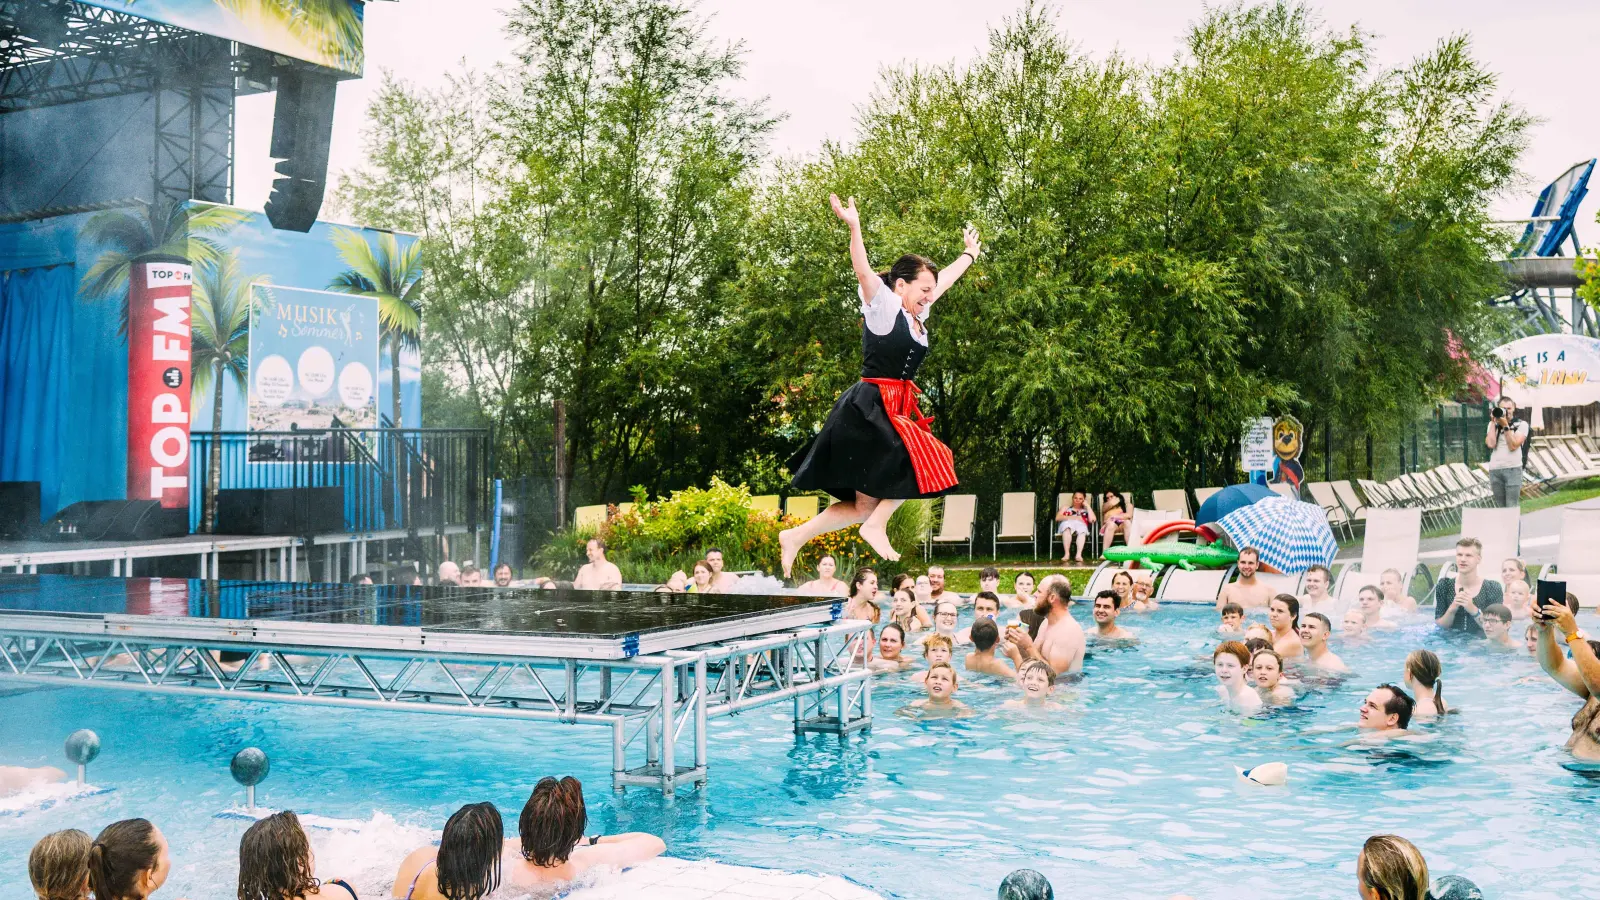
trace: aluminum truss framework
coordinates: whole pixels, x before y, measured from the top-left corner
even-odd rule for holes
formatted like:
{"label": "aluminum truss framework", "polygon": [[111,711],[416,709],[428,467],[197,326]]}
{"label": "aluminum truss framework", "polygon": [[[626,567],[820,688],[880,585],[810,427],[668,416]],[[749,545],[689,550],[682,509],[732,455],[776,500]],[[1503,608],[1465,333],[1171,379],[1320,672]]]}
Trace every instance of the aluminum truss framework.
{"label": "aluminum truss framework", "polygon": [[[707,780],[708,720],[780,702],[792,702],[795,732],[848,733],[871,725],[871,685],[860,645],[871,637],[868,622],[849,621],[630,659],[601,661],[497,655],[473,655],[170,638],[122,633],[127,628],[85,620],[83,633],[8,620],[0,628],[0,679],[202,697],[516,719],[549,724],[602,726],[611,728],[613,787],[650,786],[671,794],[680,786]],[[221,664],[218,653],[245,653],[242,664]],[[679,743],[691,745],[686,764]]]}

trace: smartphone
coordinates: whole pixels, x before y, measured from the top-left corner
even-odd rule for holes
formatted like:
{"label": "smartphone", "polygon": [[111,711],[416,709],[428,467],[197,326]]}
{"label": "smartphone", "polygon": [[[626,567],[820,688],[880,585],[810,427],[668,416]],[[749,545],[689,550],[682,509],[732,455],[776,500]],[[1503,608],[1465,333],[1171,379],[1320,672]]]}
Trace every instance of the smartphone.
{"label": "smartphone", "polygon": [[1542,607],[1547,605],[1554,606],[1564,606],[1566,602],[1567,588],[1565,580],[1550,580],[1541,578],[1537,580],[1536,592],[1536,605]]}

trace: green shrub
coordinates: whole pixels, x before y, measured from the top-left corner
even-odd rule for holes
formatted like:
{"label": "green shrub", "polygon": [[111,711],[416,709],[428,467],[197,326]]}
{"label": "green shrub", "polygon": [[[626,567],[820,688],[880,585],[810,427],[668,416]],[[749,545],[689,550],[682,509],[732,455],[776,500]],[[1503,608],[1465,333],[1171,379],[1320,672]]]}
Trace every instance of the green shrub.
{"label": "green shrub", "polygon": [[[571,579],[585,560],[584,543],[596,534],[606,541],[608,557],[620,567],[627,582],[658,583],[666,581],[675,570],[688,571],[712,547],[722,549],[727,569],[735,571],[756,570],[776,575],[781,566],[778,532],[797,523],[795,518],[750,509],[750,490],[713,478],[708,488],[691,487],[674,493],[664,500],[648,501],[636,494],[635,505],[624,514],[613,507],[606,522],[597,530],[563,529],[555,533],[532,560],[539,574]],[[860,538],[857,526],[817,537],[805,546],[796,565],[796,576],[806,576],[823,554],[835,556],[842,575],[861,565],[872,565],[885,578],[906,566],[882,561]],[[920,564],[920,545],[932,520],[931,501],[908,501],[895,511],[886,528],[892,544],[903,553],[907,564]]]}

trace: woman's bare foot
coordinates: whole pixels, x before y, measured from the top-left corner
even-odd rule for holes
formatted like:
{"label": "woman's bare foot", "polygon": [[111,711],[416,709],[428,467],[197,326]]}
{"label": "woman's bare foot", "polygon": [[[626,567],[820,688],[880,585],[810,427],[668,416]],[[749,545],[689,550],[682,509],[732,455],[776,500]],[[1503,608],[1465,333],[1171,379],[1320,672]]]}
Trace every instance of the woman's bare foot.
{"label": "woman's bare foot", "polygon": [[879,556],[888,561],[896,561],[900,559],[900,555],[892,546],[883,527],[869,524],[863,524],[860,529],[860,535]]}
{"label": "woman's bare foot", "polygon": [[779,539],[780,543],[782,572],[785,578],[792,578],[792,568],[800,550],[805,545],[797,533],[798,528],[792,528],[780,532]]}

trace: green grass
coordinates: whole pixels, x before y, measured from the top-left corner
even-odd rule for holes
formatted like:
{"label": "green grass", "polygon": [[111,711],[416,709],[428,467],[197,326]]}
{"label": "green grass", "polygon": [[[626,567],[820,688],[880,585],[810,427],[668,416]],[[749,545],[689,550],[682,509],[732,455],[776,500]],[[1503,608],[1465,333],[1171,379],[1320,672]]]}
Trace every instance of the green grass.
{"label": "green grass", "polygon": [[[1036,582],[1051,574],[1065,574],[1072,583],[1074,592],[1081,592],[1086,584],[1093,569],[1035,568],[1031,566],[1009,567],[1002,564],[996,566],[1000,569],[1001,590],[1008,593],[1012,590],[1015,577],[1020,571],[1025,571],[1034,576]],[[979,588],[978,578],[981,567],[968,569],[952,569],[946,566],[946,588],[961,593],[975,593]],[[912,569],[913,572],[920,574],[920,570]]]}
{"label": "green grass", "polygon": [[1521,504],[1521,512],[1526,513],[1592,498],[1600,495],[1600,477],[1592,477],[1573,482],[1545,495],[1529,499],[1524,499]]}

